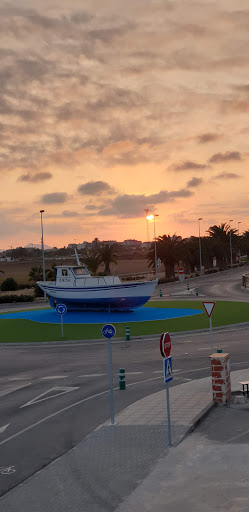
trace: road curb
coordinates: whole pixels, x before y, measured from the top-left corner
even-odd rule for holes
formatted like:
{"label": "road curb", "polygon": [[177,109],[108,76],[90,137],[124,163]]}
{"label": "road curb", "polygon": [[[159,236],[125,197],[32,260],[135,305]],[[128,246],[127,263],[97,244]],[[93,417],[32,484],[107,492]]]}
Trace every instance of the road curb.
{"label": "road curb", "polygon": [[213,401],[209,403],[209,405],[204,408],[194,419],[192,424],[191,424],[182,438],[178,443],[174,444],[175,447],[183,441],[184,441],[184,439],[194,431],[204,419],[208,416],[212,409],[216,407],[217,405],[217,403]]}

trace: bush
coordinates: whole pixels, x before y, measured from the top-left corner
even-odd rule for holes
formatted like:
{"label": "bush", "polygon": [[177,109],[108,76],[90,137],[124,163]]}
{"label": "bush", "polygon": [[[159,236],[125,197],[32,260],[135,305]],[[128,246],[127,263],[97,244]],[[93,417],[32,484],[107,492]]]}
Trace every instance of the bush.
{"label": "bush", "polygon": [[24,295],[26,294],[18,295],[9,295],[8,294],[0,296],[0,302],[1,304],[5,303],[22,302],[32,302],[34,299],[34,297],[30,295]]}
{"label": "bush", "polygon": [[160,278],[158,281],[158,284],[162,284],[172,282],[178,281],[180,279],[177,277],[165,278],[164,276],[164,278]]}
{"label": "bush", "polygon": [[18,288],[19,290],[26,289],[30,289],[34,286],[33,285],[29,283],[27,284],[18,284]]}
{"label": "bush", "polygon": [[44,296],[44,292],[35,282],[34,289],[34,293],[35,297],[42,297]]}
{"label": "bush", "polygon": [[1,291],[14,291],[18,289],[18,285],[16,281],[11,277],[9,277],[4,280],[1,285]]}

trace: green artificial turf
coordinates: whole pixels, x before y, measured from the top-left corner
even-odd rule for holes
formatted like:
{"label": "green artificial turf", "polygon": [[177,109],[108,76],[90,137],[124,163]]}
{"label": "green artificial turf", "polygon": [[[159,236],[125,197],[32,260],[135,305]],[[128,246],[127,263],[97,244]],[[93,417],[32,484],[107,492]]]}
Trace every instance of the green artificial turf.
{"label": "green artificial turf", "polygon": [[[57,341],[61,339],[61,328],[60,324],[39,323],[28,320],[6,319],[2,319],[0,314],[0,342],[28,342],[51,341]],[[116,337],[121,337],[125,338],[125,327],[130,326],[130,336],[157,334],[163,332],[177,332],[208,328],[209,326],[209,319],[205,312],[203,314],[181,318],[156,321],[116,323]],[[217,301],[212,316],[212,321],[213,327],[249,321],[249,303]],[[64,324],[64,340],[82,340],[87,339],[102,338],[101,331],[103,324]],[[177,308],[204,309],[201,301],[156,301],[147,303],[146,307],[169,308]]]}

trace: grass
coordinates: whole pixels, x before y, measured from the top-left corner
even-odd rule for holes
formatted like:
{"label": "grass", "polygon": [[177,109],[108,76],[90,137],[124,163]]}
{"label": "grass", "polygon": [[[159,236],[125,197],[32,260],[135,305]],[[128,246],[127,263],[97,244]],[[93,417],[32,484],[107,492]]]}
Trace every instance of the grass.
{"label": "grass", "polygon": [[[61,328],[60,324],[54,324],[38,323],[28,320],[6,319],[2,319],[0,314],[0,342],[28,342],[51,341],[57,341],[61,339]],[[167,331],[171,333],[189,330],[203,329],[209,327],[209,319],[204,311],[204,314],[182,318],[156,321],[119,323],[115,324],[116,330],[116,337],[121,337],[125,338],[125,328],[129,325],[131,337],[134,336],[156,334]],[[212,323],[214,327],[249,321],[249,303],[217,301],[212,316]],[[74,340],[102,338],[101,331],[103,324],[64,324],[64,340]],[[148,303],[146,307],[169,308],[181,308],[204,309],[201,301],[156,301]]]}

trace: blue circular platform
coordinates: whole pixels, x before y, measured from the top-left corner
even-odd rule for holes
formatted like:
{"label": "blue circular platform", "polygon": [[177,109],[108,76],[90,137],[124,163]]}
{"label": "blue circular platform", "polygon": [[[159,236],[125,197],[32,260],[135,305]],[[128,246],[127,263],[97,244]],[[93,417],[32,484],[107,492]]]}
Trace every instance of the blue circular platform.
{"label": "blue circular platform", "polygon": [[[153,321],[184,317],[202,314],[202,310],[182,308],[163,308],[141,307],[132,311],[120,312],[88,311],[70,311],[63,316],[63,322],[66,324],[99,324],[112,323],[135,322]],[[0,315],[0,319],[24,319],[41,323],[49,323],[58,324],[61,322],[61,318],[54,309],[42,310],[18,312],[9,313]]]}

